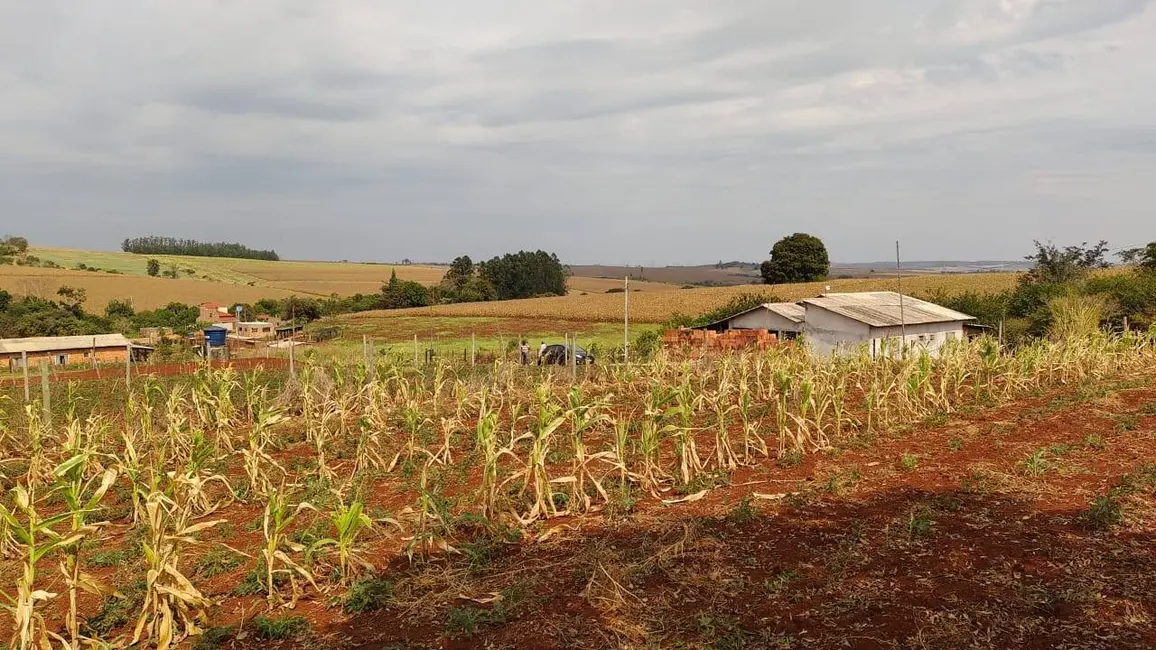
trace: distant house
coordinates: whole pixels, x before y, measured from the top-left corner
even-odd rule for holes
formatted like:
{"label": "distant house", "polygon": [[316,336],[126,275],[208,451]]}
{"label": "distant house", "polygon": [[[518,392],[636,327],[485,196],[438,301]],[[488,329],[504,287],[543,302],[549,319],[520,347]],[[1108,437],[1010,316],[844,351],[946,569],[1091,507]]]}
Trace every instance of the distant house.
{"label": "distant house", "polygon": [[275,336],[275,327],[273,323],[265,321],[244,321],[235,323],[234,332],[241,337],[260,339],[271,338]]}
{"label": "distant house", "polygon": [[893,292],[864,292],[860,293],[832,293],[801,301],[804,310],[805,340],[814,353],[821,356],[854,354],[865,345],[871,357],[898,354],[904,342],[909,349],[926,350],[934,356],[947,342],[964,338],[966,325],[973,317],[935,304]]}
{"label": "distant house", "polygon": [[143,361],[152,351],[151,347],[133,344],[121,334],[102,334],[89,336],[36,337],[30,338],[0,339],[0,363],[7,363],[10,370],[22,368],[25,362],[31,367],[45,363],[58,366],[101,363],[124,363],[131,353],[133,361]]}
{"label": "distant house", "polygon": [[787,340],[796,338],[804,329],[805,310],[801,305],[794,303],[765,303],[708,325],[701,328],[718,331],[741,330],[765,330],[775,335],[778,340]]}
{"label": "distant house", "polygon": [[219,325],[230,331],[233,330],[237,319],[234,315],[230,313],[228,306],[212,302],[207,302],[199,305],[199,312],[198,321],[201,322]]}

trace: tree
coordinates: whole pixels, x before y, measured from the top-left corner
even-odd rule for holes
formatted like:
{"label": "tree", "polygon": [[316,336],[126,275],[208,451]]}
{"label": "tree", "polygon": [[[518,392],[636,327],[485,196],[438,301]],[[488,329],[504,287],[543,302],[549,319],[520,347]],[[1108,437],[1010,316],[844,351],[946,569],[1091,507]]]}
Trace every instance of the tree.
{"label": "tree", "polygon": [[424,286],[416,282],[399,280],[396,275],[396,271],[392,271],[389,282],[382,287],[382,303],[385,309],[400,309],[414,307],[426,306],[430,304],[430,297],[429,290]]}
{"label": "tree", "polygon": [[523,251],[494,258],[479,265],[478,274],[492,286],[497,298],[501,300],[516,299],[549,295],[566,295],[566,281],[569,271],[554,254],[539,250],[532,252]]}
{"label": "tree", "polygon": [[4,290],[0,290],[0,313],[7,311],[9,305],[10,305],[12,298],[10,293]]}
{"label": "tree", "polygon": [[159,275],[160,271],[160,262],[156,259],[149,259],[147,263],[147,274],[150,276],[155,277]]}
{"label": "tree", "polygon": [[467,254],[454,259],[445,275],[443,280],[458,289],[463,288],[474,275],[474,265],[471,259]]}
{"label": "tree", "polygon": [[1024,258],[1036,264],[1020,280],[1021,284],[1064,284],[1084,280],[1091,270],[1110,267],[1106,259],[1108,248],[1107,242],[1102,240],[1091,247],[1086,242],[1061,249],[1050,243],[1043,244],[1037,240],[1033,242],[1036,248],[1036,252]]}
{"label": "tree", "polygon": [[87,295],[86,290],[82,288],[78,288],[65,285],[60,287],[56,292],[63,300],[63,305],[73,313],[79,315],[83,314],[82,306],[86,299]]}
{"label": "tree", "polygon": [[763,262],[760,269],[765,283],[773,284],[820,281],[826,279],[830,269],[828,252],[821,240],[815,236],[803,233],[795,233],[778,241],[771,250],[771,259]]}
{"label": "tree", "polygon": [[117,318],[125,318],[130,319],[135,316],[135,310],[129,300],[119,300],[113,299],[105,306],[105,316],[110,319]]}
{"label": "tree", "polygon": [[311,322],[321,317],[321,310],[320,305],[317,300],[308,298],[303,298],[296,296],[291,296],[282,303],[282,318],[288,320],[295,322]]}
{"label": "tree", "polygon": [[0,245],[10,250],[12,255],[22,255],[26,253],[29,245],[28,241],[25,237],[8,235],[3,238],[3,240],[0,240]]}
{"label": "tree", "polygon": [[1156,272],[1156,242],[1152,242],[1145,247],[1139,257],[1139,266],[1146,271]]}

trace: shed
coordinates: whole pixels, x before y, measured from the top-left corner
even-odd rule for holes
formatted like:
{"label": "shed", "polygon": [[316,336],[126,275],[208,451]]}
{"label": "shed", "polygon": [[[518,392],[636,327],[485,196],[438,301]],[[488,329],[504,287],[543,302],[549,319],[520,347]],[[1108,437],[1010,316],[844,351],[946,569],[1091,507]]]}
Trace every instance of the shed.
{"label": "shed", "polygon": [[765,330],[774,334],[778,340],[794,339],[804,330],[805,308],[798,303],[765,303],[707,325],[702,328],[719,331],[736,330]]}
{"label": "shed", "polygon": [[131,353],[134,361],[146,358],[153,348],[134,344],[121,334],[100,334],[94,335],[0,339],[0,362],[6,362],[10,370],[21,368],[26,361],[31,367],[44,362],[61,366],[99,362],[110,363],[125,363]]}
{"label": "shed", "polygon": [[807,343],[817,355],[850,355],[865,347],[872,357],[899,353],[903,347],[918,350],[926,350],[934,356],[949,341],[962,339],[964,335],[964,324],[975,319],[971,316],[931,303],[894,292],[864,292],[860,293],[830,293],[800,302],[805,311],[806,335]]}

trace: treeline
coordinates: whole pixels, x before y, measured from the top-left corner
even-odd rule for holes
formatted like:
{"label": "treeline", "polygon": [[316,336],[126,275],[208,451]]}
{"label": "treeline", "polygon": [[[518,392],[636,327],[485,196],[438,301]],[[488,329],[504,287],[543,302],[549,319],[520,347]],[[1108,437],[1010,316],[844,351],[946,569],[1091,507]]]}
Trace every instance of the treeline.
{"label": "treeline", "polygon": [[1033,268],[1021,276],[1015,289],[993,294],[970,292],[952,295],[942,294],[928,296],[936,303],[976,317],[979,324],[1002,329],[1005,341],[1013,345],[1035,338],[1057,334],[1056,327],[1072,321],[1073,314],[1092,326],[1107,327],[1119,331],[1126,327],[1138,330],[1147,330],[1156,326],[1156,241],[1143,248],[1126,250],[1117,255],[1131,267],[1107,273],[1095,273],[1110,266],[1107,243],[1102,241],[1094,245],[1083,244],[1061,248],[1035,241],[1036,252],[1026,258],[1035,262]]}
{"label": "treeline", "polygon": [[122,251],[141,254],[185,255],[190,256],[236,258],[276,261],[281,260],[274,250],[257,250],[238,243],[216,242],[202,242],[195,240],[156,236],[144,236],[146,237],[126,238],[122,243]]}
{"label": "treeline", "polygon": [[87,295],[84,289],[65,286],[56,291],[56,300],[34,296],[15,297],[0,289],[0,338],[15,338],[49,336],[94,335],[112,332],[133,333],[144,327],[170,327],[179,333],[186,333],[196,328],[199,311],[197,307],[174,302],[159,309],[136,312],[128,301],[111,301],[102,315],[89,313],[82,308]]}

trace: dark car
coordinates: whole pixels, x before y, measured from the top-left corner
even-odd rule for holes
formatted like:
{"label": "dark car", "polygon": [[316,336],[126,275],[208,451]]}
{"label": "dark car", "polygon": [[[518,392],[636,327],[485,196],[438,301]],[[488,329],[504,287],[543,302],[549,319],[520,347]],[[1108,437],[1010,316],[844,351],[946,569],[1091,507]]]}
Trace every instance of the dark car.
{"label": "dark car", "polygon": [[[546,347],[538,360],[538,365],[566,365],[570,363],[569,346],[561,344],[553,344]],[[595,361],[593,356],[582,347],[575,347],[575,362],[578,364],[591,364]]]}

